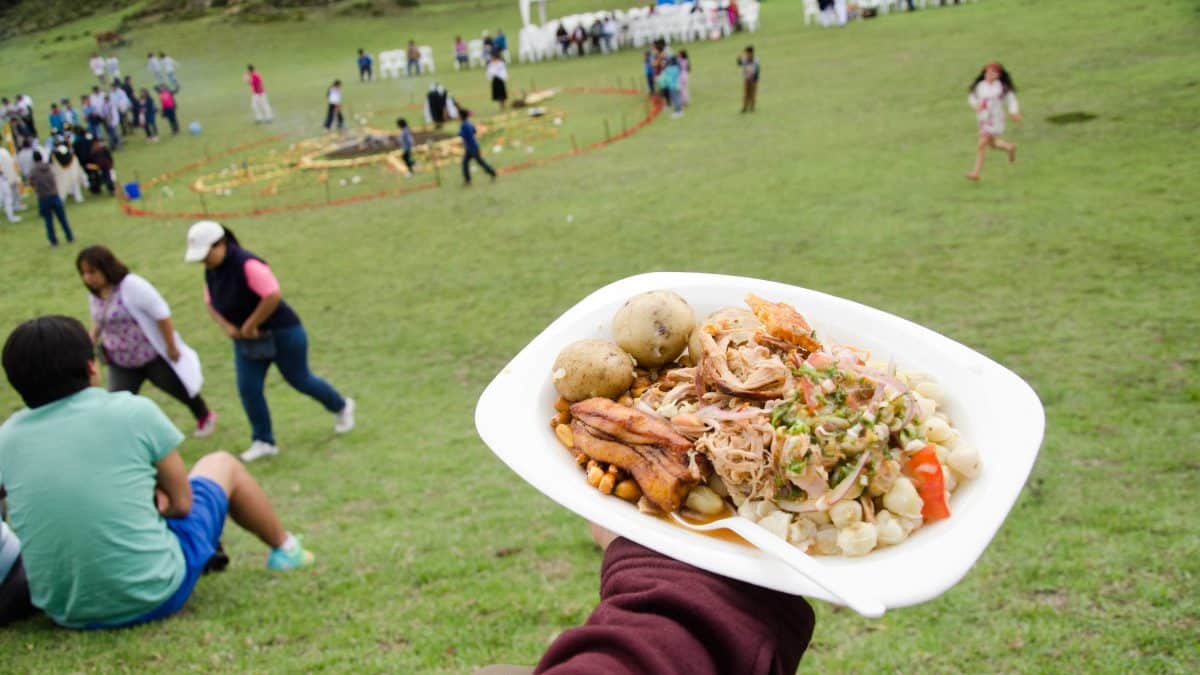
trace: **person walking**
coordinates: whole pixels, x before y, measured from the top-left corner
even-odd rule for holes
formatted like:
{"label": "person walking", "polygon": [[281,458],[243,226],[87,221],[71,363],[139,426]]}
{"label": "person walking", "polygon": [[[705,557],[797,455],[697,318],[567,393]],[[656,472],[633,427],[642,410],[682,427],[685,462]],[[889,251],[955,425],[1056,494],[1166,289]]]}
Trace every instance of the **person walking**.
{"label": "person walking", "polygon": [[336,118],[337,129],[341,132],[344,128],[344,118],[342,112],[342,105],[343,99],[340,80],[335,80],[327,91],[327,113],[323,126],[326,131],[330,131]]}
{"label": "person walking", "polygon": [[164,78],[161,60],[154,52],[147,53],[147,67],[157,86],[167,86]]}
{"label": "person walking", "polygon": [[459,110],[461,121],[459,135],[461,137],[464,148],[462,167],[464,186],[471,186],[470,167],[470,162],[473,158],[495,182],[497,175],[494,169],[482,158],[476,134],[476,127],[470,122],[471,111],[464,109]]}
{"label": "person walking", "polygon": [[105,58],[94,52],[89,61],[89,68],[100,84],[106,84],[105,80],[106,68]]}
{"label": "person walking", "polygon": [[240,457],[247,462],[279,453],[272,427],[270,413],[264,393],[264,380],[273,362],[290,386],[316,400],[335,415],[334,433],[346,433],[355,427],[355,401],[345,398],[327,382],[310,372],[308,361],[308,337],[298,315],[282,298],[280,285],[267,263],[261,258],[241,247],[234,233],[214,221],[198,221],[188,231],[185,262],[203,262],[205,269],[206,301],[210,316],[234,342],[234,357],[239,396],[252,428],[252,444]]}
{"label": "person walking", "polygon": [[456,36],[454,44],[454,49],[456,61],[456,68],[466,70],[469,66],[469,61],[468,46],[463,40],[461,36]]}
{"label": "person walking", "polygon": [[273,121],[273,113],[269,103],[262,78],[253,65],[248,65],[245,80],[250,87],[252,92],[251,105],[256,123],[269,123]]}
{"label": "person walking", "polygon": [[105,60],[105,75],[109,84],[120,81],[121,77],[119,61],[115,54],[110,54]]}
{"label": "person walking", "polygon": [[157,107],[152,96],[146,88],[140,90],[139,105],[141,113],[141,122],[148,140],[153,143],[158,141],[158,131],[156,122],[157,112]]}
{"label": "person walking", "polygon": [[34,151],[32,157],[34,162],[29,178],[38,199],[39,213],[43,218],[48,240],[51,246],[59,246],[54,226],[54,218],[57,217],[68,243],[72,243],[74,239],[66,214],[63,202],[59,194],[57,185],[51,166],[43,158],[39,151]]}
{"label": "person walking", "polygon": [[203,380],[199,356],[181,338],[173,325],[169,305],[150,282],[130,270],[105,246],[89,246],[81,251],[76,258],[76,269],[89,293],[89,310],[93,325],[91,336],[108,367],[108,391],[126,391],[137,394],[146,380],[188,408],[196,422],[195,438],[207,437],[214,432],[217,414],[209,409],[200,392]]}
{"label": "person walking", "polygon": [[415,165],[412,153],[414,145],[414,139],[410,128],[405,118],[398,118],[397,123],[400,130],[401,140],[402,158],[407,168],[408,172],[406,177],[412,177]]}
{"label": "person walking", "polygon": [[1011,163],[1016,161],[1016,145],[1001,138],[1005,130],[1006,112],[1017,122],[1022,121],[1012,79],[1000,63],[993,62],[986,65],[969,88],[968,104],[975,110],[978,129],[978,140],[976,148],[976,160],[972,170],[966,174],[966,178],[973,181],[979,180],[987,149],[991,147],[1006,152]]}
{"label": "person walking", "polygon": [[753,46],[747,46],[742,55],[738,58],[737,63],[742,71],[744,85],[742,113],[751,112],[755,110],[757,88],[760,75],[760,63],[755,55]]}
{"label": "person walking", "polygon": [[364,82],[371,81],[373,77],[372,70],[372,59],[370,55],[366,54],[364,50],[360,48],[358,52],[357,64],[359,72],[360,82]]}
{"label": "person walking", "polygon": [[159,96],[160,106],[163,116],[168,122],[170,126],[172,135],[177,135],[179,131],[179,126],[177,118],[177,114],[176,101],[174,95],[165,87],[156,87]]}
{"label": "person walking", "polygon": [[677,57],[671,56],[667,61],[665,66],[656,79],[656,83],[666,103],[672,107],[672,118],[678,118],[683,116],[679,86],[680,68]]}
{"label": "person walking", "polygon": [[486,69],[486,74],[491,86],[491,99],[499,104],[500,112],[505,109],[507,98],[507,89],[506,84],[508,76],[506,65],[498,50],[494,50]]}
{"label": "person walking", "polygon": [[181,88],[176,75],[178,67],[178,62],[171,57],[160,51],[158,55],[164,77],[167,79],[167,83],[172,93],[178,93]]}

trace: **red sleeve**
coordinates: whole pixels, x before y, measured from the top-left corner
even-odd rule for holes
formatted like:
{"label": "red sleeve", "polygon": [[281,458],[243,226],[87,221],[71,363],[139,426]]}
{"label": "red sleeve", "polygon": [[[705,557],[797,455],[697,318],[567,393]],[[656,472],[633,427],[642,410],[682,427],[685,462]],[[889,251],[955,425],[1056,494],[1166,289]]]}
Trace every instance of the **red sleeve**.
{"label": "red sleeve", "polygon": [[280,291],[280,285],[267,264],[256,259],[246,259],[243,269],[248,287],[261,298]]}
{"label": "red sleeve", "polygon": [[811,638],[815,622],[813,610],[802,597],[784,594],[715,575],[666,557],[620,537],[612,542],[606,551],[601,576],[601,600],[585,625],[562,632],[543,656],[534,672],[560,675],[571,673],[643,673],[693,675],[735,673],[793,675]]}

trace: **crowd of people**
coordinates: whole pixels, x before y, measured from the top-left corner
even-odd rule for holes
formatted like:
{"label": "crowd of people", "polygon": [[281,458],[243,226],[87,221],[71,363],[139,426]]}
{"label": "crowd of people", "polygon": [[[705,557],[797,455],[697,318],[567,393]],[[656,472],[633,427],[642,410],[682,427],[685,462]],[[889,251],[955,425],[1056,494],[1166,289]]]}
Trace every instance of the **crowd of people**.
{"label": "crowd of people", "polygon": [[78,97],[78,108],[68,96],[50,104],[44,118],[46,126],[40,128],[33,98],[25,94],[0,98],[0,110],[7,133],[0,135],[11,137],[16,156],[6,147],[0,147],[0,203],[8,220],[15,223],[22,219],[16,212],[24,210],[23,193],[27,187],[36,194],[39,213],[45,222],[48,242],[57,245],[53,221],[59,221],[68,242],[73,240],[65,208],[67,197],[72,195],[77,203],[84,201],[83,192],[116,194],[115,154],[140,129],[151,144],[159,141],[159,118],[164,119],[172,135],[179,134],[177,94],[180,90],[178,63],[164,52],[147,54],[147,69],[155,84],[148,87],[135,88],[132,75],[122,74],[119,59],[114,55],[93,55],[88,66],[98,81]]}

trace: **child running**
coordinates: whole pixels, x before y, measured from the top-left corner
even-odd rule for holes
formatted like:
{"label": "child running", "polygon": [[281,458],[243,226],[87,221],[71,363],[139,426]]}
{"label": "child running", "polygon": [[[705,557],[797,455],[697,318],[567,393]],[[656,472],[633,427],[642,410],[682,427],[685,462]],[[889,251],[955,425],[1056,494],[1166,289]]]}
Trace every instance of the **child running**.
{"label": "child running", "polygon": [[415,165],[412,152],[414,145],[414,137],[405,118],[398,118],[397,122],[401,135],[402,158],[407,168],[408,172],[406,177],[412,177]]}
{"label": "child running", "polygon": [[1005,130],[1006,112],[1017,122],[1021,121],[1014,85],[1010,76],[999,62],[988,63],[970,86],[968,101],[976,113],[978,128],[978,139],[976,160],[973,169],[965,175],[968,180],[980,181],[980,173],[984,162],[986,150],[989,146],[1007,152],[1010,163],[1016,160],[1016,145],[999,138]]}

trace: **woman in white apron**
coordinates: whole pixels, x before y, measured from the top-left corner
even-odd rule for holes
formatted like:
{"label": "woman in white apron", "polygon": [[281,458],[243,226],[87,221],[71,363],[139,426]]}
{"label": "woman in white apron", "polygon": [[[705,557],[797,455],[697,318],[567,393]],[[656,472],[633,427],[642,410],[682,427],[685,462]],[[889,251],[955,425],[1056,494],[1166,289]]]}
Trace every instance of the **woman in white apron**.
{"label": "woman in white apron", "polygon": [[209,409],[199,392],[203,381],[198,354],[184,343],[172,325],[169,307],[157,290],[145,279],[130,272],[106,246],[90,246],[79,253],[76,264],[81,279],[91,294],[89,305],[93,323],[92,336],[108,366],[108,390],[137,393],[147,378],[160,389],[188,407],[196,421],[195,437],[205,437],[214,431],[217,414]]}

